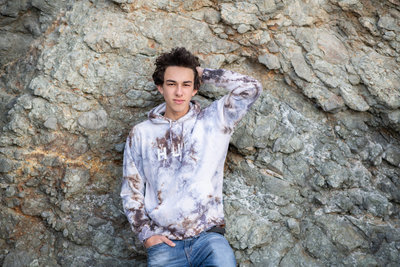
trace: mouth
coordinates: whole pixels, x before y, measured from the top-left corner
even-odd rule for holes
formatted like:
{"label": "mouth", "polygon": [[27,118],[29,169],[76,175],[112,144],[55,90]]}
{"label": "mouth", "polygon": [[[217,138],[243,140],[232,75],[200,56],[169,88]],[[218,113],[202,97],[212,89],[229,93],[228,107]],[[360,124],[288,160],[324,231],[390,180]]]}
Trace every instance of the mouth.
{"label": "mouth", "polygon": [[177,104],[181,104],[185,102],[184,100],[178,99],[174,99],[173,102]]}

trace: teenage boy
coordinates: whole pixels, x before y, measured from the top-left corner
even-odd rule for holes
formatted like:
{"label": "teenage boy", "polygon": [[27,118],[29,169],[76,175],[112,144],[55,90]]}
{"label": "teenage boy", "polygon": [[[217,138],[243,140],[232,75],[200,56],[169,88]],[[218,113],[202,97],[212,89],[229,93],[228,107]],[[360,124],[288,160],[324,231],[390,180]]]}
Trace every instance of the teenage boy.
{"label": "teenage boy", "polygon": [[[148,250],[148,266],[236,266],[233,251],[224,236],[224,216],[222,199],[223,169],[230,138],[236,125],[259,96],[262,90],[260,83],[253,78],[227,70],[201,69],[198,58],[183,48],[175,48],[171,52],[162,54],[156,61],[156,69],[152,77],[159,91],[163,96],[166,102],[150,110],[147,120],[133,127],[127,139],[124,154],[123,179],[121,194],[124,210],[133,230]],[[191,100],[200,87],[200,83],[209,83],[227,89],[229,93],[202,110],[199,105]]]}

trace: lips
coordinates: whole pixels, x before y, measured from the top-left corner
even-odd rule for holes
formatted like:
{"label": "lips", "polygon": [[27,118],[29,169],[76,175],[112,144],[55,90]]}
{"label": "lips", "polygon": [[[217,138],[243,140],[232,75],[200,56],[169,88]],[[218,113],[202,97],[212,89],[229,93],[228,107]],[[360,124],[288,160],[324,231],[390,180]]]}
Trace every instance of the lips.
{"label": "lips", "polygon": [[186,101],[179,99],[175,99],[172,101],[176,104],[182,104]]}

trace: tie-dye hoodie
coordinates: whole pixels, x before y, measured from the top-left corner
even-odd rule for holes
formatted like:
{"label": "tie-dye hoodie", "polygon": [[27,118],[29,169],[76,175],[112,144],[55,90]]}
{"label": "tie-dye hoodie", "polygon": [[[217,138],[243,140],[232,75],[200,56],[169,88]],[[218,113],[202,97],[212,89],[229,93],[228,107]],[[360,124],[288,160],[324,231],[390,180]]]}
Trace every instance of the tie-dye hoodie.
{"label": "tie-dye hoodie", "polygon": [[188,113],[175,122],[163,116],[166,107],[165,103],[158,106],[151,110],[149,114],[149,119],[133,127],[127,139],[124,153],[123,180],[121,194],[124,210],[133,230],[142,242],[153,235],[163,235],[171,239],[183,239],[194,236],[217,225],[224,225],[224,216],[222,199],[223,169],[230,138],[234,128],[238,122],[245,114],[261,93],[262,87],[258,81],[250,77],[226,70],[203,69],[202,82],[211,84],[228,89],[230,93],[203,109],[196,103],[191,101]]}

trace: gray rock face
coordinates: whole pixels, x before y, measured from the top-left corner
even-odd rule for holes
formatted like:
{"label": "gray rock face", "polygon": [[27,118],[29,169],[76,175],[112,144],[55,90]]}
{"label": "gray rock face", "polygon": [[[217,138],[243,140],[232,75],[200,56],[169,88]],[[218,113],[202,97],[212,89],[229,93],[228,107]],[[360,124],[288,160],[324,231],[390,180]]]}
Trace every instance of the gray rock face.
{"label": "gray rock face", "polygon": [[31,44],[36,40],[44,33],[59,14],[62,8],[67,6],[68,0],[53,1],[39,0],[17,0],[13,1],[0,1],[0,67],[15,60],[28,53],[30,49]]}
{"label": "gray rock face", "polygon": [[263,64],[269,69],[279,69],[280,67],[279,58],[276,56],[272,54],[265,54],[258,57],[258,61]]}
{"label": "gray rock face", "polygon": [[[131,231],[123,213],[119,197],[124,141],[131,127],[144,119],[148,110],[162,101],[151,79],[156,56],[176,46],[185,46],[198,55],[204,67],[232,69],[255,77],[263,83],[264,92],[234,132],[226,162],[224,186],[224,203],[227,226],[227,237],[233,248],[239,266],[400,266],[400,260],[400,37],[400,3],[396,0],[377,1],[341,0],[319,1],[281,0],[221,1],[153,1],[107,0],[73,1],[22,0],[18,1],[0,1],[0,200],[0,266],[146,266],[146,251]],[[225,93],[213,86],[203,86],[196,98],[204,107]]]}

